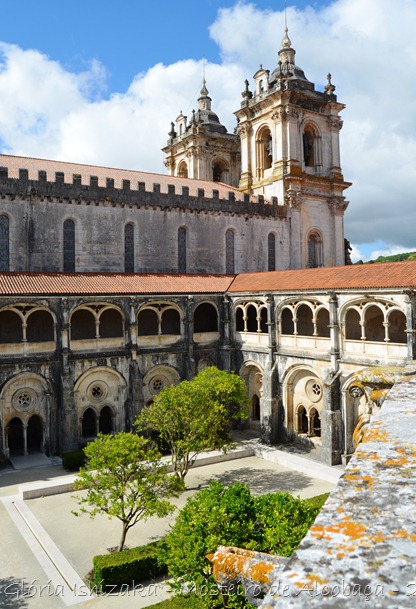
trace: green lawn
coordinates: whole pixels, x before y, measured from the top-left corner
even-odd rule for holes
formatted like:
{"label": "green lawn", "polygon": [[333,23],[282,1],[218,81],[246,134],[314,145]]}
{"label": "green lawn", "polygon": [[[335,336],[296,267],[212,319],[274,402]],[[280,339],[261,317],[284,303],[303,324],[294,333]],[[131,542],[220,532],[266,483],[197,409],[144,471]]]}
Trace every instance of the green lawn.
{"label": "green lawn", "polygon": [[155,609],[201,609],[201,604],[195,596],[188,597],[172,597],[172,598],[152,606]]}

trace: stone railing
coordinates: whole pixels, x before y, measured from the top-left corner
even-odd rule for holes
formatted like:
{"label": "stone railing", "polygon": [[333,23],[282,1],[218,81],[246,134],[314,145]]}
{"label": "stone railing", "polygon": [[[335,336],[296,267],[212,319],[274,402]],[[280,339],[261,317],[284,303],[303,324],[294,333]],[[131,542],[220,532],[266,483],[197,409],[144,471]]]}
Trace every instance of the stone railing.
{"label": "stone railing", "polygon": [[411,372],[408,377],[397,381],[372,423],[335,489],[331,494],[315,522],[284,570],[272,584],[266,597],[261,605],[261,609],[296,609],[326,606],[355,608],[364,606],[391,609],[416,607],[416,512],[415,508],[416,486],[416,379]]}

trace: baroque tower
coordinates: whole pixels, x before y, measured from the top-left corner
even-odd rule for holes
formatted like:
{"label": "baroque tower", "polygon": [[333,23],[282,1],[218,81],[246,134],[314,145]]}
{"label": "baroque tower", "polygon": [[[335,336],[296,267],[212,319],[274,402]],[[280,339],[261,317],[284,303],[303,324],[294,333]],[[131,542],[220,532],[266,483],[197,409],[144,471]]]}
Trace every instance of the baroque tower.
{"label": "baroque tower", "polygon": [[237,135],[228,133],[226,127],[221,124],[218,117],[212,110],[211,105],[212,100],[209,96],[204,78],[198,101],[198,110],[193,112],[189,124],[186,116],[181,113],[176,120],[176,126],[172,121],[167,144],[163,149],[165,156],[165,165],[170,175],[186,178],[191,178],[221,182],[236,187],[238,186],[240,164],[239,151],[240,153],[239,139]]}
{"label": "baroque tower", "polygon": [[343,216],[348,204],[342,192],[351,185],[344,181],[340,165],[339,132],[343,124],[338,114],[346,107],[337,101],[330,75],[323,92],[316,91],[314,84],[307,79],[302,69],[295,64],[295,51],[292,47],[286,27],[281,49],[278,54],[278,65],[271,73],[262,67],[254,74],[255,92],[251,93],[247,80],[240,109],[236,113],[238,124],[237,132],[241,139],[241,175],[239,187],[243,192],[264,196],[267,201],[276,196],[279,204],[291,207],[292,238],[297,244],[292,247],[292,268],[340,265],[345,263]]}

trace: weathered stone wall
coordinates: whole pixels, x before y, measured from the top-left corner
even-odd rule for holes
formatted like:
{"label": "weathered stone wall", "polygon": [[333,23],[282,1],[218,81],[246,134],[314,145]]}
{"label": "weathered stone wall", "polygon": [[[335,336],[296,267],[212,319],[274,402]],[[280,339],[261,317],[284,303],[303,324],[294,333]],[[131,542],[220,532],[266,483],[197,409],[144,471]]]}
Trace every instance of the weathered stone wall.
{"label": "weathered stone wall", "polygon": [[416,592],[415,571],[416,546],[414,501],[416,490],[415,465],[416,447],[415,424],[416,381],[413,370],[408,378],[397,381],[341,478],[309,532],[293,555],[287,566],[273,584],[261,607],[265,609],[295,609],[326,606],[352,608],[366,606],[390,609],[413,607]]}

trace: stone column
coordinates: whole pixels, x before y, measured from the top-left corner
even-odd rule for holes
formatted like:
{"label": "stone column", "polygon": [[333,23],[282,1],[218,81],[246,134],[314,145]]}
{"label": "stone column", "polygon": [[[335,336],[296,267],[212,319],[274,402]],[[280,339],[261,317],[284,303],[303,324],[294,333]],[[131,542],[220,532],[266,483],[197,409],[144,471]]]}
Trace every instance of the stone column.
{"label": "stone column", "polygon": [[321,421],[321,430],[322,446],[321,453],[323,462],[329,465],[336,465],[341,463],[342,443],[340,397],[340,390],[339,373],[334,373],[333,369],[328,369],[325,374],[323,386],[323,407]]}
{"label": "stone column", "polygon": [[416,359],[416,342],[415,338],[416,334],[415,326],[416,310],[416,301],[415,296],[413,292],[407,292],[405,300],[406,308],[406,322],[407,344],[407,357],[410,362]]}

